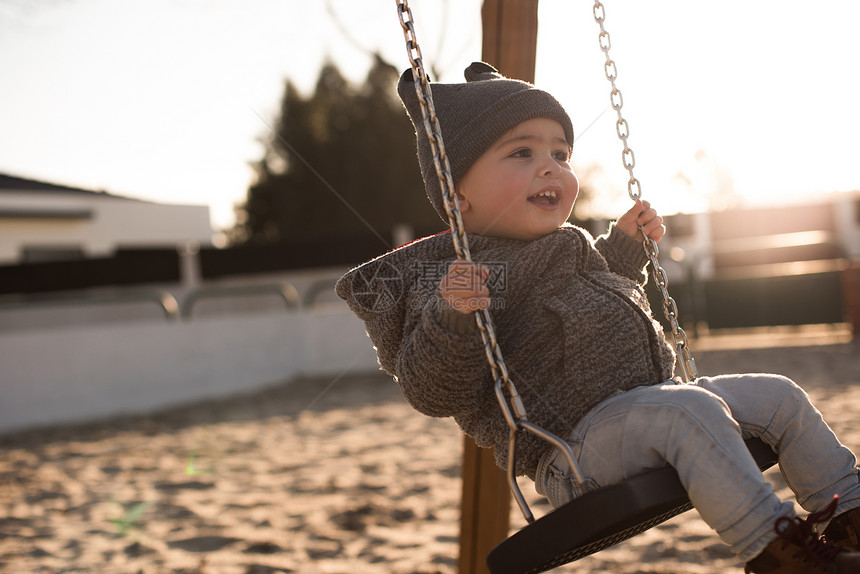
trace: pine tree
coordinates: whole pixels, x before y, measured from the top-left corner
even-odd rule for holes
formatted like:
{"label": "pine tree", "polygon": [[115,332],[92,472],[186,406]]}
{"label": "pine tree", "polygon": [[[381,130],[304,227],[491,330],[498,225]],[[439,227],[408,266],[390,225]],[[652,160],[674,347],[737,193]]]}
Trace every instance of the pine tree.
{"label": "pine tree", "polygon": [[311,97],[303,97],[291,82],[287,83],[276,128],[267,145],[264,156],[256,165],[257,180],[248,190],[240,232],[249,243],[302,242],[375,235],[390,241],[391,231],[396,224],[407,224],[422,233],[437,231],[446,228],[426,199],[416,159],[414,130],[396,94],[397,71],[377,57],[361,87],[351,86],[333,64],[326,65],[321,71]]}

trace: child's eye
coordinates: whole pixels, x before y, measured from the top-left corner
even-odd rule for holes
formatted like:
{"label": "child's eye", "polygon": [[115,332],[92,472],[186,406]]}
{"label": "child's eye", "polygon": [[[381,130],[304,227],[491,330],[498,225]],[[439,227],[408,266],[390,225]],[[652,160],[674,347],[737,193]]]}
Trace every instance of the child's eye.
{"label": "child's eye", "polygon": [[553,154],[554,159],[558,161],[564,162],[568,162],[570,159],[570,155],[567,150],[559,150]]}
{"label": "child's eye", "polygon": [[527,158],[531,157],[531,150],[527,148],[521,148],[516,150],[512,153],[510,157],[519,158]]}

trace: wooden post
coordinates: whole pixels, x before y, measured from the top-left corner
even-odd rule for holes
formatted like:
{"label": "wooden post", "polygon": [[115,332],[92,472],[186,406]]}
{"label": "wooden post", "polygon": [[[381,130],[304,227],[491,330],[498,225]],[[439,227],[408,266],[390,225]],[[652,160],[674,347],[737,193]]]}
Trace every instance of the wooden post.
{"label": "wooden post", "polygon": [[463,473],[462,484],[459,574],[483,574],[488,572],[485,562],[487,554],[508,535],[511,494],[507,482],[505,472],[496,467],[492,450],[477,447],[473,439],[464,435]]}
{"label": "wooden post", "polygon": [[538,0],[484,0],[482,7],[482,59],[495,67],[506,76],[534,83],[537,30],[537,12]]}
{"label": "wooden post", "polygon": [[[472,439],[466,436],[464,441],[459,570],[460,574],[488,574],[485,561],[488,553],[508,535],[511,496],[505,473],[495,465],[493,451],[477,447]],[[534,81],[537,28],[537,0],[484,0],[482,8],[482,59],[496,68],[506,76],[530,82]]]}

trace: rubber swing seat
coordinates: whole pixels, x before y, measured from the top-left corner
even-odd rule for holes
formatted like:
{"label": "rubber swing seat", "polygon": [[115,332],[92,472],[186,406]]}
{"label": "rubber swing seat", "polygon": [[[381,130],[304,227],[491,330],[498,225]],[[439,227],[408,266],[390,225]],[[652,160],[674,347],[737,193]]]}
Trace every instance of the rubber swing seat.
{"label": "rubber swing seat", "polygon": [[[487,557],[487,566],[492,574],[522,574],[543,572],[592,554],[630,538],[692,508],[690,501],[674,468],[666,467],[644,473],[616,484],[587,493],[526,526],[494,548]],[[777,463],[777,456],[770,447],[759,439],[750,439],[745,442],[762,472]]]}

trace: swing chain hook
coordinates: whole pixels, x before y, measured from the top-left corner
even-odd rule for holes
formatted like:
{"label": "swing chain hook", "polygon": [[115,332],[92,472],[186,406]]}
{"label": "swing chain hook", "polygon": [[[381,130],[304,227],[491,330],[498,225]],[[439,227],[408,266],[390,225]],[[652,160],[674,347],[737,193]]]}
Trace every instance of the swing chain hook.
{"label": "swing chain hook", "polygon": [[[616,64],[610,57],[611,42],[609,33],[605,30],[605,8],[600,0],[594,0],[593,15],[600,28],[598,43],[606,58],[604,66],[605,75],[611,86],[610,102],[617,115],[616,132],[623,145],[621,157],[623,166],[628,171],[628,194],[633,201],[641,199],[641,187],[638,179],[634,176],[635,156],[628,144],[629,124],[622,115],[623,97],[615,82],[618,76]],[[656,241],[646,236],[643,242],[643,247],[650,262],[652,277],[662,297],[664,314],[671,327],[674,345],[684,379],[689,382],[697,378],[698,374],[694,359],[690,350],[686,334],[679,324],[677,306],[673,298],[669,295],[667,274],[658,261],[659,252]]]}

